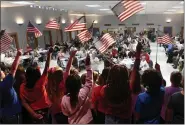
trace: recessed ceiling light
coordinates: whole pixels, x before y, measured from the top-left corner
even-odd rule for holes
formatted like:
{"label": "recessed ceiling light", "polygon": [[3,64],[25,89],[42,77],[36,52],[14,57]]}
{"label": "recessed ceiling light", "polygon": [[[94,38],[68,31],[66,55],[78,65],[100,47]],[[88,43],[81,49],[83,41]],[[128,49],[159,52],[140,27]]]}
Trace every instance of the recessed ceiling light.
{"label": "recessed ceiling light", "polygon": [[171,8],[178,9],[183,8],[183,6],[176,6],[174,7]]}
{"label": "recessed ceiling light", "polygon": [[30,2],[24,1],[17,1],[15,2],[10,2],[14,4],[26,5],[35,4]]}
{"label": "recessed ceiling light", "polygon": [[101,11],[106,11],[111,9],[98,9]]}
{"label": "recessed ceiling light", "polygon": [[180,3],[180,4],[184,4],[184,1],[183,1],[181,2]]}
{"label": "recessed ceiling light", "polygon": [[177,10],[173,9],[171,9],[166,11],[170,12],[175,12]]}
{"label": "recessed ceiling light", "polygon": [[100,7],[100,5],[85,5],[88,7]]}
{"label": "recessed ceiling light", "polygon": [[146,2],[143,2],[140,4],[145,5],[146,5]]}

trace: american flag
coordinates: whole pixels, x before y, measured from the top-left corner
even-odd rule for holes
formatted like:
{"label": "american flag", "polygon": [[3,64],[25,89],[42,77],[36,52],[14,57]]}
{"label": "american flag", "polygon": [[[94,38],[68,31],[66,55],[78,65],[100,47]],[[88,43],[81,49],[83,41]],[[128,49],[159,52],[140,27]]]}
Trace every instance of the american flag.
{"label": "american flag", "polygon": [[101,53],[105,52],[113,43],[115,43],[114,39],[113,39],[109,33],[105,33],[100,39],[99,41],[95,43],[95,46],[100,52]]}
{"label": "american flag", "polygon": [[139,1],[135,0],[123,0],[125,1],[121,1],[117,4],[111,9],[121,22],[125,21],[127,19],[137,13],[143,10],[144,10],[144,8]]}
{"label": "american flag", "polygon": [[86,17],[84,16],[80,17],[79,19],[75,20],[75,22],[71,24],[67,27],[65,28],[65,32],[73,31],[84,30],[86,29],[86,23],[80,23],[80,21],[83,17],[84,18]]}
{"label": "american flag", "polygon": [[169,44],[173,42],[170,40],[172,40],[169,35],[168,36],[167,34],[163,36],[162,39],[162,40],[164,44]]}
{"label": "american flag", "polygon": [[34,26],[32,25],[34,24],[31,24],[30,20],[27,27],[27,32],[29,32],[34,33],[36,38],[40,37],[41,35],[42,37],[42,33],[38,30],[40,29],[38,29]]}
{"label": "american flag", "polygon": [[169,35],[166,34],[161,37],[158,37],[157,40],[158,44],[161,44],[159,43],[164,44],[171,44],[172,43],[171,39],[172,40]]}
{"label": "american flag", "polygon": [[162,43],[162,37],[157,37],[157,42],[158,44]]}
{"label": "american flag", "polygon": [[57,20],[52,20],[48,22],[45,26],[45,28],[52,29],[60,29],[60,25],[58,21],[57,23]]}
{"label": "american flag", "polygon": [[1,44],[0,52],[6,52],[8,50],[13,39],[12,37],[8,35],[5,31],[0,31],[3,32],[4,32],[1,37],[0,45]]}
{"label": "american flag", "polygon": [[94,20],[93,22],[89,29],[87,30],[85,30],[81,32],[77,35],[82,43],[83,43],[91,39],[92,37],[92,33]]}

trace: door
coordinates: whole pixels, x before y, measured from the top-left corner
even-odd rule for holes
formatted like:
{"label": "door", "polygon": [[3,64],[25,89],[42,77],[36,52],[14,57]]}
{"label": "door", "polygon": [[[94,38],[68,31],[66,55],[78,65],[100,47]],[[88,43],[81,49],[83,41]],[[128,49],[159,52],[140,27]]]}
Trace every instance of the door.
{"label": "door", "polygon": [[18,36],[16,32],[12,33],[8,33],[13,39],[12,45],[11,46],[15,49],[20,49],[18,40]]}
{"label": "door", "polygon": [[164,33],[166,34],[170,34],[168,35],[172,36],[172,27],[164,27]]}
{"label": "door", "polygon": [[184,27],[182,27],[181,30],[181,36],[184,37]]}
{"label": "door", "polygon": [[27,32],[26,36],[27,34],[27,48],[28,46],[31,47],[33,49],[37,48],[36,47],[35,37],[34,33]]}
{"label": "door", "polygon": [[99,36],[100,34],[99,28],[93,28],[93,36]]}
{"label": "door", "polygon": [[44,30],[43,32],[45,45],[47,47],[53,44],[51,31],[49,30]]}

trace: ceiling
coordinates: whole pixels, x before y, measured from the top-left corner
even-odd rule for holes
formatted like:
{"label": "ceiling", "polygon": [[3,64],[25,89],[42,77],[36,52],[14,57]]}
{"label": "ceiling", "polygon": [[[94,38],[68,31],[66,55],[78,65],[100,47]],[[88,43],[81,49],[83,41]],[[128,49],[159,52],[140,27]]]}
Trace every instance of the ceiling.
{"label": "ceiling", "polygon": [[[85,14],[94,15],[111,15],[113,14],[111,10],[105,10],[103,11],[99,9],[108,9],[118,3],[120,1],[74,1],[68,0],[70,1],[24,1],[26,2],[22,4],[12,3],[10,2],[16,2],[14,1],[1,1],[1,7],[7,7],[26,6],[30,6],[34,8],[48,9],[51,11],[69,11],[70,14],[78,16],[80,14],[87,13]],[[141,2],[145,9],[141,12],[138,14],[164,14],[162,13],[172,14],[183,13],[184,8],[183,10],[184,3],[181,2],[183,1],[141,1]],[[88,7],[85,5],[99,5],[99,7]]]}

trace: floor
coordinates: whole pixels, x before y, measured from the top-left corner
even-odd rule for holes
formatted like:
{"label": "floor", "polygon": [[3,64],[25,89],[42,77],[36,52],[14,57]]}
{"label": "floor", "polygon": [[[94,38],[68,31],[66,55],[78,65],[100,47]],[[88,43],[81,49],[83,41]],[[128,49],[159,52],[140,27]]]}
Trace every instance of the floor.
{"label": "floor", "polygon": [[[175,70],[172,66],[172,64],[170,64],[166,63],[167,57],[165,54],[164,48],[162,47],[158,47],[157,62],[160,66],[161,68],[161,70],[163,77],[166,81],[166,86],[170,86],[171,85],[170,80],[170,76],[171,72],[176,71],[178,70],[176,68]],[[149,44],[151,45],[151,48],[152,52],[150,56],[152,61],[153,61],[153,62],[155,66],[156,60],[157,45],[158,44],[154,43]]]}
{"label": "floor", "polygon": [[[164,49],[163,47],[158,47],[157,61],[161,68],[162,74],[164,78],[166,81],[166,86],[170,86],[171,82],[170,84],[170,76],[171,72],[175,71],[177,70],[173,68],[171,64],[168,64],[166,63],[167,57],[165,54]],[[152,51],[150,57],[154,64],[155,66],[156,60],[157,45],[158,44],[154,43],[149,44],[151,45],[151,49]],[[97,70],[98,68],[99,72],[102,72],[104,66],[103,62],[98,63],[100,64],[93,64],[92,67],[93,70]],[[57,62],[55,60],[51,60],[50,67],[54,67],[57,66]],[[84,71],[86,70],[82,70],[80,73],[80,75],[86,72]],[[44,67],[43,68],[44,64],[42,64],[41,69],[42,71]]]}

